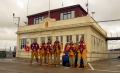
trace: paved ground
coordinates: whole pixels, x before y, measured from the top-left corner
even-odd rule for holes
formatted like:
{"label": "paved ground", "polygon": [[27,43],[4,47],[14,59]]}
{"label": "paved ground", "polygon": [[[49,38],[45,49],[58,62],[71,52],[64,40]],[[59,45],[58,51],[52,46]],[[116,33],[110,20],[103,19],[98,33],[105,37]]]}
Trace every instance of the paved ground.
{"label": "paved ground", "polygon": [[46,66],[40,65],[42,66],[38,65],[40,66],[36,65],[35,61],[34,64],[32,66],[28,66],[29,59],[13,58],[1,58],[0,61],[0,73],[39,73],[37,72],[42,73],[79,73],[77,72],[81,73],[79,72],[84,73],[102,73],[100,72],[105,73],[112,73],[112,72],[116,73],[120,73],[120,66],[118,66],[118,63],[120,63],[120,60],[116,60],[115,63],[114,63],[110,65],[109,64],[107,60],[94,62],[93,63],[89,63],[89,65],[88,69],[78,68],[80,69],[74,68],[64,67],[60,66],[62,67],[54,67]]}

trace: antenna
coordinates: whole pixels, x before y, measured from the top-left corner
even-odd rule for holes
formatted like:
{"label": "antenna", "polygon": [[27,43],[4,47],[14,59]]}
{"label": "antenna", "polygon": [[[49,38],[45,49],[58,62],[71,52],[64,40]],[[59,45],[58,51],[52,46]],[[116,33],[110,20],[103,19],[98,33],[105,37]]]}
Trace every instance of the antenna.
{"label": "antenna", "polygon": [[63,1],[62,3],[62,8],[63,6]]}
{"label": "antenna", "polygon": [[87,13],[89,13],[88,6],[88,0],[87,1],[86,5],[87,9]]}

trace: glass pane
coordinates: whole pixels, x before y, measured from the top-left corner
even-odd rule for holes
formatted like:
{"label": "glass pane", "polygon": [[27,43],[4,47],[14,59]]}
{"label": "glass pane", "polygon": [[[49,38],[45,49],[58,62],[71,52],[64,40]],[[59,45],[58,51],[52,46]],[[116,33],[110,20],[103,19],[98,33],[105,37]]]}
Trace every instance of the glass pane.
{"label": "glass pane", "polygon": [[60,20],[63,20],[63,13],[60,13]]}
{"label": "glass pane", "polygon": [[79,41],[79,35],[76,35],[76,43],[80,42]]}
{"label": "glass pane", "polygon": [[52,43],[52,37],[46,37],[51,40]]}
{"label": "glass pane", "polygon": [[69,41],[69,36],[65,37],[67,38],[67,42],[66,40],[67,44]]}
{"label": "glass pane", "polygon": [[42,20],[44,20],[44,16],[42,16]]}
{"label": "glass pane", "polygon": [[63,40],[63,36],[60,36],[60,41],[62,44]]}
{"label": "glass pane", "polygon": [[39,19],[37,17],[36,19],[36,24],[40,23],[39,22]]}
{"label": "glass pane", "polygon": [[43,40],[44,41],[45,41],[45,37],[41,37],[41,44]]}
{"label": "glass pane", "polygon": [[21,38],[21,44],[23,44],[23,40]]}
{"label": "glass pane", "polygon": [[34,24],[36,24],[36,18],[34,18]]}
{"label": "glass pane", "polygon": [[64,19],[67,19],[67,14],[64,14]]}
{"label": "glass pane", "polygon": [[71,11],[71,18],[75,18],[75,11]]}
{"label": "glass pane", "polygon": [[71,18],[71,14],[68,14],[68,19]]}
{"label": "glass pane", "polygon": [[72,41],[72,35],[70,35],[70,38],[69,43],[71,39]]}
{"label": "glass pane", "polygon": [[22,46],[21,44],[21,48],[22,50]]}

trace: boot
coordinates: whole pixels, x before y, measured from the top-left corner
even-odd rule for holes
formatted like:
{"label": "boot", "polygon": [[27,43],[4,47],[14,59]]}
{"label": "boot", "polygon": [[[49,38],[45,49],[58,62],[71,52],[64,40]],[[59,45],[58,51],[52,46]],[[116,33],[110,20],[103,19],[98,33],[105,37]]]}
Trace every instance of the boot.
{"label": "boot", "polygon": [[77,68],[81,67],[80,66],[80,64],[77,64]]}
{"label": "boot", "polygon": [[31,62],[27,65],[31,66],[33,64]]}
{"label": "boot", "polygon": [[88,68],[86,63],[85,65],[84,63],[84,68]]}

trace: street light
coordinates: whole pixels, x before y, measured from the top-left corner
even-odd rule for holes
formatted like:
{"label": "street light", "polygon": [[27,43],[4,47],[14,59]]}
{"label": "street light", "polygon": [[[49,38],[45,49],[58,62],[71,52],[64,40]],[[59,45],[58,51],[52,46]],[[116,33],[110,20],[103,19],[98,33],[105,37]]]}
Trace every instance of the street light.
{"label": "street light", "polygon": [[93,18],[93,14],[95,14],[95,12],[91,12]]}
{"label": "street light", "polygon": [[20,17],[15,17],[15,14],[13,12],[13,19],[16,18],[18,19],[18,24],[14,23],[19,27],[20,21]]}

